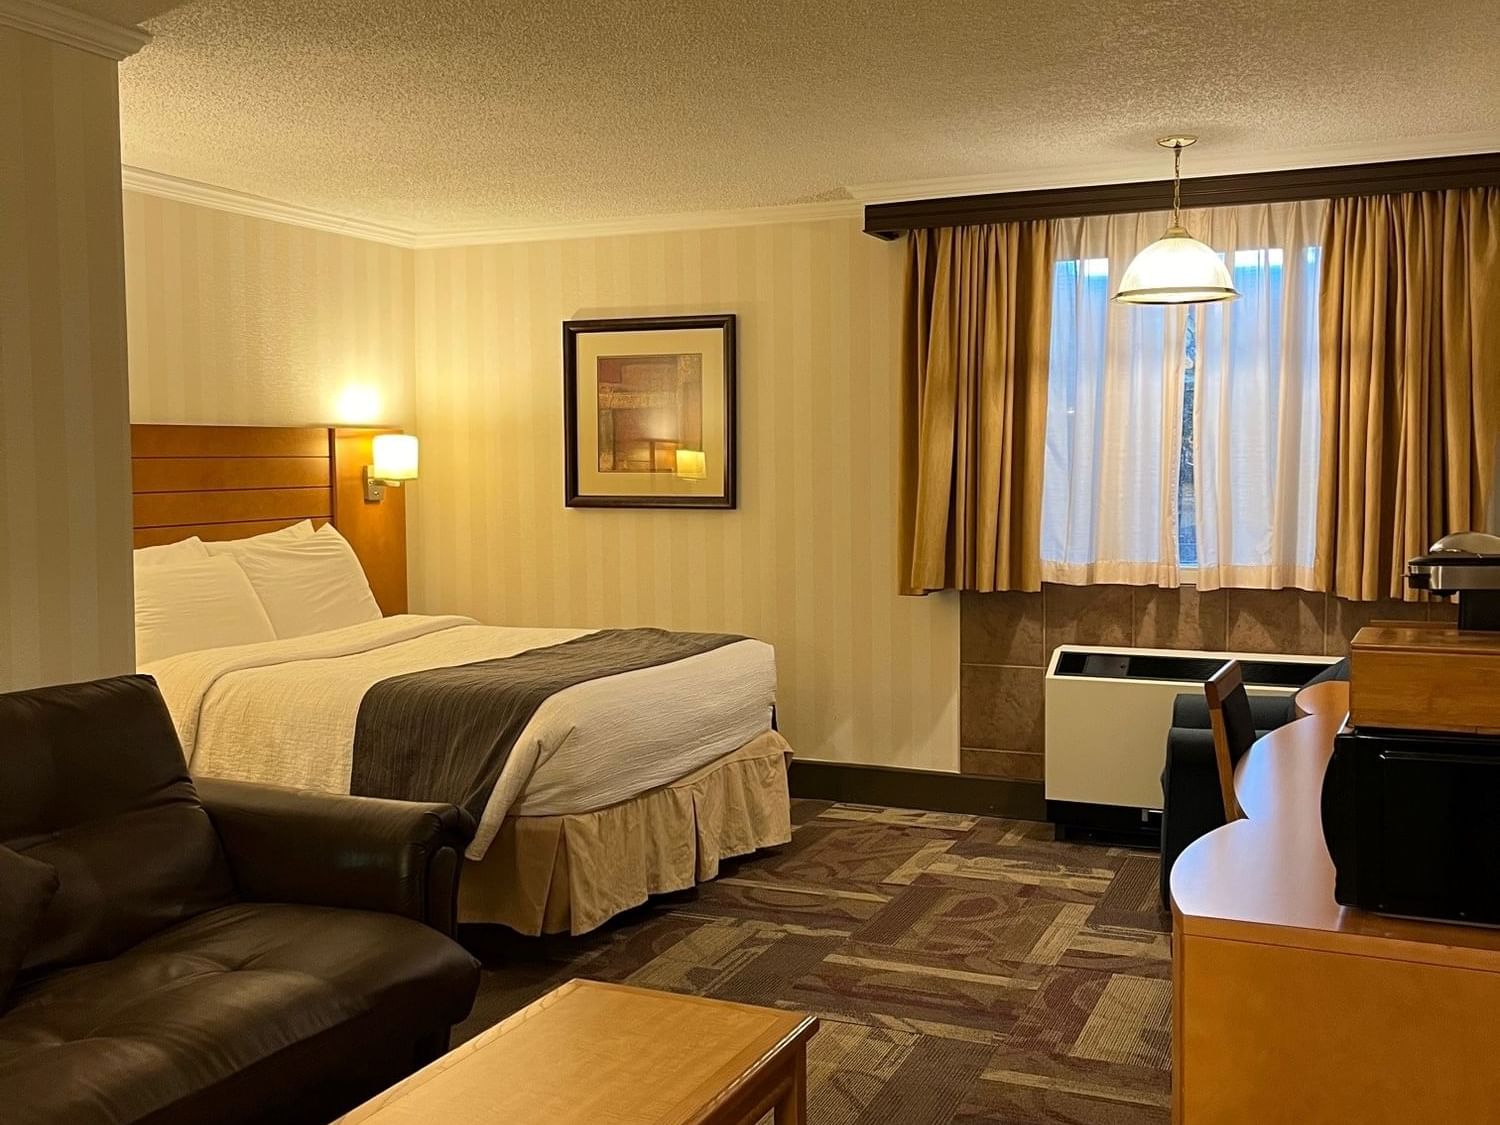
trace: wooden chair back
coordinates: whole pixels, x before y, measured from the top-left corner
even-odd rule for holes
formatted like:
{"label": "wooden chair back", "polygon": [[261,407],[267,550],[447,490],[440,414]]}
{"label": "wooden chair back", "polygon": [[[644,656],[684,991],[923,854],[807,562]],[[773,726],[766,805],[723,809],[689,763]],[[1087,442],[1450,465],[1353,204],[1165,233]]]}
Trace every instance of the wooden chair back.
{"label": "wooden chair back", "polygon": [[1234,767],[1255,741],[1256,735],[1253,718],[1238,661],[1230,660],[1220,667],[1204,685],[1214,745],[1220,791],[1226,821],[1242,819],[1245,815],[1237,799],[1234,787]]}

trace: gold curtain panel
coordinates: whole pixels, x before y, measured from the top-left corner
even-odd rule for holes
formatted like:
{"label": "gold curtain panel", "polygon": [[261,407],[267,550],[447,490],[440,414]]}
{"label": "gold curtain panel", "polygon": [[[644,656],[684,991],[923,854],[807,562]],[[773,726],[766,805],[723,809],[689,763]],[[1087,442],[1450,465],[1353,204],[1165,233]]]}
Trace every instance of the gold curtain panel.
{"label": "gold curtain panel", "polygon": [[953,588],[983,591],[1041,589],[1040,536],[1050,338],[1052,239],[1049,223],[1039,221],[913,231],[910,241],[903,350],[903,570],[908,594]]}
{"label": "gold curtain panel", "polygon": [[1320,587],[1351,600],[1410,597],[1402,578],[1403,564],[1447,532],[1482,528],[1500,431],[1500,188],[1343,198],[1332,201],[1325,240],[1320,307],[1322,410],[1317,576]]}

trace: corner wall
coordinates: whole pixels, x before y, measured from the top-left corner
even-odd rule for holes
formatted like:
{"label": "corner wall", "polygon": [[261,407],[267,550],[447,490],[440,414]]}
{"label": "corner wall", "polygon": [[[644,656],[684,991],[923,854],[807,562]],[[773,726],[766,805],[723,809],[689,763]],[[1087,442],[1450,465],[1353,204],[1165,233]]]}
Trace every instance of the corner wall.
{"label": "corner wall", "polygon": [[0,25],[0,691],[133,671],[130,484],[116,62],[110,59]]}

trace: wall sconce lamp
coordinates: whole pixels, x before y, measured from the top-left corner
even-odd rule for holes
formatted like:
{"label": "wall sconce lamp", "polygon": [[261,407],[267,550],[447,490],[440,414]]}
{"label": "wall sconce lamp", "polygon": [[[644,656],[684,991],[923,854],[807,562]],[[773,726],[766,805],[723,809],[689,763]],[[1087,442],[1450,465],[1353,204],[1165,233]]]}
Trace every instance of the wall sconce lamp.
{"label": "wall sconce lamp", "polygon": [[675,452],[675,460],[676,476],[681,479],[688,480],[701,480],[707,477],[705,452],[700,450],[683,449],[679,448]]}
{"label": "wall sconce lamp", "polygon": [[366,502],[377,503],[383,500],[386,486],[399,487],[405,481],[418,479],[419,458],[418,440],[414,435],[391,433],[376,435],[373,440],[373,464],[364,467],[364,497]]}

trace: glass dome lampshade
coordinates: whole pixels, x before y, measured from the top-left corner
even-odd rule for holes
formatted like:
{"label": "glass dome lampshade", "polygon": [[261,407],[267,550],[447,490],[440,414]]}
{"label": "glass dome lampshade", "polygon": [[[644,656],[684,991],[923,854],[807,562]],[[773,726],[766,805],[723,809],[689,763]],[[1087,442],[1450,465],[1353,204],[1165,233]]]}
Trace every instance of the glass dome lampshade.
{"label": "glass dome lampshade", "polygon": [[1132,304],[1186,304],[1230,300],[1239,296],[1224,260],[1209,246],[1191,236],[1185,228],[1173,224],[1161,238],[1141,251],[1128,266],[1115,296],[1116,302]]}
{"label": "glass dome lampshade", "polygon": [[1239,296],[1225,262],[1212,248],[1191,236],[1181,223],[1180,184],[1181,149],[1196,142],[1196,137],[1182,135],[1162,138],[1157,143],[1174,151],[1172,221],[1165,234],[1136,255],[1127,268],[1113,300],[1125,304],[1176,305],[1231,300]]}

